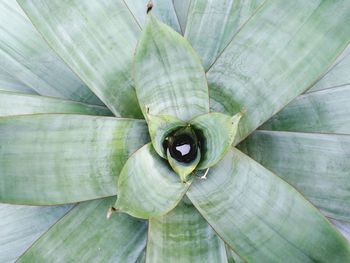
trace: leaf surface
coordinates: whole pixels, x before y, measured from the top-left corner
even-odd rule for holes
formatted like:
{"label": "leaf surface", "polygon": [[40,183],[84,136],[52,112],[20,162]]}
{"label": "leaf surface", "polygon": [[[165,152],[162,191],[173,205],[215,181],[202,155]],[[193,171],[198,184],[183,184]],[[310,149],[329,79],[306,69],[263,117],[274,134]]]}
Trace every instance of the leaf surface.
{"label": "leaf surface", "polygon": [[307,92],[312,92],[314,91],[327,89],[331,88],[338,87],[345,85],[350,85],[350,46],[348,46],[346,50],[343,53],[338,59],[333,67]]}
{"label": "leaf surface", "polygon": [[271,118],[268,122],[264,123],[259,129],[266,130],[289,131],[302,132],[336,133],[341,134],[350,134],[350,84],[340,87],[317,91],[304,94],[298,97],[279,113]]}
{"label": "leaf surface", "polygon": [[169,166],[166,160],[162,159],[155,151],[150,143],[137,151],[128,159],[121,172],[118,182],[118,197],[115,208],[123,212],[125,212],[135,217],[142,218],[149,218],[163,215],[173,209],[185,194],[191,182],[182,183],[177,175]]}
{"label": "leaf surface", "polygon": [[0,258],[0,262],[5,263],[13,262],[36,240],[52,225],[71,209],[71,205],[52,207],[42,207],[22,206],[16,205],[0,204]]}
{"label": "leaf surface", "polygon": [[330,219],[330,221],[340,232],[349,242],[350,244],[350,222],[336,220],[334,219]]}
{"label": "leaf surface", "polygon": [[103,104],[73,73],[55,53],[51,49],[38,33],[26,15],[16,1],[0,1],[0,22],[1,26],[0,31],[1,38],[0,47],[0,71],[8,74],[12,79],[13,83],[22,84],[22,92],[24,87],[31,89],[42,95],[62,98],[94,104]]}
{"label": "leaf surface", "polygon": [[208,82],[210,88],[211,106],[213,111],[222,112],[231,115],[243,108],[247,107],[247,113],[240,125],[239,131],[235,141],[237,143],[243,139],[264,122],[279,111],[293,99],[306,90],[321,76],[344,49],[350,41],[350,27],[343,26],[350,23],[350,1],[306,1],[299,0],[286,2],[282,0],[267,0],[266,2],[235,36],[207,74]]}
{"label": "leaf surface", "polygon": [[167,136],[178,129],[182,127],[186,126],[186,123],[173,116],[166,115],[156,116],[151,115],[147,115],[147,119],[148,127],[153,146],[155,150],[161,157],[166,158],[166,153],[164,149],[163,144],[166,139]]}
{"label": "leaf surface", "polygon": [[200,114],[209,112],[209,101],[208,88],[204,71],[199,59],[188,42],[184,38],[169,27],[159,21],[150,14],[148,23],[143,32],[136,51],[135,60],[135,74],[136,90],[140,106],[145,116],[148,110],[150,115],[172,115],[184,121],[187,121]]}
{"label": "leaf surface", "polygon": [[189,7],[191,2],[191,0],[173,0],[173,3],[176,14],[181,28],[182,34],[184,34],[186,26],[188,14]]}
{"label": "leaf surface", "polygon": [[117,191],[116,183],[118,175],[127,159],[133,152],[149,141],[147,129],[145,122],[141,120],[120,119],[107,117],[99,117],[68,114],[43,114],[0,118],[0,165],[1,169],[0,184],[0,202],[19,204],[48,205],[69,203],[115,195]]}
{"label": "leaf surface", "polygon": [[135,262],[138,257],[145,247],[147,236],[147,226],[146,222],[138,220],[127,215],[119,213],[114,215],[109,219],[105,218],[109,206],[113,204],[115,198],[106,198],[103,199],[80,203],[50,229],[31,247],[21,256],[18,262],[76,262],[78,258],[80,262]]}
{"label": "leaf surface", "polygon": [[82,1],[76,0],[63,2],[59,0],[19,0],[20,4],[35,26],[50,45],[59,55],[116,116],[141,118],[141,112],[138,105],[131,74],[133,54],[140,32],[140,28],[123,0],[98,0]]}
{"label": "leaf surface", "polygon": [[185,263],[190,262],[195,263],[210,262],[225,263],[227,262],[224,242],[220,239],[204,219],[192,205],[187,205],[181,202],[176,208],[166,215],[162,217],[150,219],[149,224],[148,241],[146,255],[146,262],[156,262]]}
{"label": "leaf surface", "polygon": [[228,44],[240,28],[264,1],[265,0],[244,0],[246,1],[228,0],[212,1],[204,0],[192,0],[189,7],[187,18],[186,30],[184,36],[191,44],[201,59],[203,65],[206,70],[209,69],[219,55]]}
{"label": "leaf surface", "polygon": [[34,89],[30,88],[24,84],[20,81],[15,78],[10,74],[2,69],[0,69],[0,90],[2,91],[6,91],[21,92],[31,94],[38,94]]}
{"label": "leaf surface", "polygon": [[202,138],[202,147],[201,151],[203,155],[197,169],[205,169],[214,165],[222,159],[225,154],[230,148],[234,140],[235,136],[237,132],[239,122],[243,114],[242,113],[238,113],[232,117],[228,115],[213,112],[208,114],[198,116],[191,121],[191,125],[193,126]]}
{"label": "leaf surface", "polygon": [[194,160],[188,163],[180,162],[171,156],[169,149],[167,151],[167,159],[169,163],[172,168],[180,178],[183,183],[187,182],[188,181],[188,177],[196,168],[201,159],[201,155],[200,151],[198,151]]}
{"label": "leaf surface", "polygon": [[[150,12],[158,19],[164,23],[171,27],[178,32],[181,33],[180,26],[176,15],[172,0],[152,0],[153,6],[152,10]],[[144,28],[147,22],[147,5],[150,0],[137,0],[139,1],[131,0],[124,0],[130,10],[133,14],[139,25]]]}
{"label": "leaf surface", "polygon": [[296,188],[304,195],[326,215],[337,219],[350,220],[350,144],[350,135],[315,134],[286,132],[256,131],[242,143],[239,147],[250,156],[265,167],[274,172]]}
{"label": "leaf surface", "polygon": [[282,258],[287,259],[291,262],[346,262],[350,260],[350,245],[313,206],[302,197],[296,190],[266,169],[239,151],[233,148],[218,165],[211,169],[206,180],[194,181],[187,193],[188,197],[203,216],[228,245],[234,249],[243,259],[249,262],[280,262]]}
{"label": "leaf surface", "polygon": [[72,113],[79,114],[96,115],[109,116],[113,114],[105,107],[101,106],[90,105],[78,102],[60,99],[56,98],[33,95],[15,92],[0,91],[0,116],[23,115],[31,114],[48,113]]}
{"label": "leaf surface", "polygon": [[245,261],[232,250],[228,245],[225,245],[227,257],[227,263],[244,263]]}

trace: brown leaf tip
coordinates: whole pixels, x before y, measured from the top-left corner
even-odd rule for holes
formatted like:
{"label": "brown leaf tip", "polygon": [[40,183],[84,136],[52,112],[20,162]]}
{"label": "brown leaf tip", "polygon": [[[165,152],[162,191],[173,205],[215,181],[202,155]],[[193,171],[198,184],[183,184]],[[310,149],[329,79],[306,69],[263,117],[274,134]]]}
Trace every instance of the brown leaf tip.
{"label": "brown leaf tip", "polygon": [[146,12],[147,14],[152,10],[153,6],[153,1],[151,0],[147,3],[147,11]]}
{"label": "brown leaf tip", "polygon": [[107,219],[110,219],[113,213],[114,213],[118,210],[116,208],[112,207],[110,207],[107,212],[107,216],[106,214]]}

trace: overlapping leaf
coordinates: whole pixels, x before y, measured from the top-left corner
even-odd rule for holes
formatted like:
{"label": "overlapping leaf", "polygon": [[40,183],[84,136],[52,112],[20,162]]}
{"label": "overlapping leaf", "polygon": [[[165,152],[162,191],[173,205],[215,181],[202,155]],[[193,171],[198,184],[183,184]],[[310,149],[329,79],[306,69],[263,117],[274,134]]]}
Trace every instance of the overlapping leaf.
{"label": "overlapping leaf", "polygon": [[[58,97],[94,104],[102,104],[100,100],[80,81],[54,52],[49,47],[35,29],[16,1],[0,1],[0,8],[1,12],[0,19],[1,26],[0,31],[1,38],[0,45],[0,71],[5,73],[0,74],[2,79],[3,74],[9,74],[7,80],[12,79],[12,83],[16,85],[15,90],[23,91],[33,90],[42,95]],[[2,88],[6,89],[6,86]]]}
{"label": "overlapping leaf", "polygon": [[327,215],[331,217],[346,220],[350,220],[350,200],[349,196],[350,190],[350,135],[315,134],[286,132],[256,131],[242,143],[239,147],[257,161],[280,176],[285,180],[290,183],[303,193],[307,198]]}
{"label": "overlapping leaf", "polygon": [[320,3],[316,1],[298,1],[268,0],[242,28],[236,35],[207,74],[210,89],[211,105],[212,110],[233,114],[245,106],[248,111],[241,123],[236,142],[239,142],[293,99],[311,86],[335,60],[340,53],[344,50],[350,40],[350,28],[343,25],[350,23],[350,2],[342,1],[327,1]]}
{"label": "overlapping leaf", "polygon": [[227,262],[224,242],[220,239],[195,208],[191,205],[187,205],[181,202],[176,208],[166,215],[162,217],[150,219],[149,226],[147,249],[146,258],[147,262],[169,262],[185,263],[190,262],[194,263],[211,262]]}
{"label": "overlapping leaf", "polygon": [[210,170],[207,180],[193,182],[187,195],[203,216],[228,245],[247,261],[256,262],[280,262],[282,258],[287,258],[294,262],[346,262],[350,260],[350,245],[313,206],[300,195],[296,190],[266,169],[236,149],[232,149],[219,164]]}
{"label": "overlapping leaf", "polygon": [[118,183],[118,198],[115,207],[118,210],[140,218],[149,218],[163,215],[173,209],[182,198],[188,189],[190,182],[186,183],[182,183],[178,176],[160,156],[156,153],[151,144],[147,144],[133,154],[128,160],[122,170]]}
{"label": "overlapping leaf", "polygon": [[140,106],[146,117],[148,113],[152,115],[171,115],[176,117],[183,121],[187,121],[200,114],[208,113],[209,109],[209,100],[208,89],[204,71],[199,59],[188,42],[180,35],[151,15],[149,21],[142,34],[136,51],[135,60],[135,77],[136,91]]}
{"label": "overlapping leaf", "polygon": [[117,191],[116,187],[117,177],[128,157],[136,150],[149,141],[147,130],[145,122],[141,120],[119,119],[107,117],[100,117],[68,114],[41,114],[35,115],[8,117],[0,118],[0,165],[1,169],[0,184],[0,202],[20,204],[47,205],[69,203],[115,195]]}
{"label": "overlapping leaf", "polygon": [[23,115],[29,114],[50,113],[71,113],[80,114],[109,116],[113,114],[105,107],[101,106],[90,105],[82,103],[66,100],[54,98],[35,95],[20,93],[16,92],[0,91],[0,116]]}
{"label": "overlapping leaf", "polygon": [[21,256],[17,262],[74,262],[78,260],[84,262],[135,262],[145,247],[147,234],[146,230],[147,226],[146,222],[141,221],[124,214],[117,214],[108,220],[105,215],[109,206],[113,204],[115,198],[107,198],[79,204],[57,223],[51,228]]}
{"label": "overlapping leaf", "polygon": [[140,32],[140,28],[123,0],[99,0],[81,1],[77,0],[65,2],[57,0],[48,1],[26,0],[19,0],[20,4],[35,26],[47,41],[59,55],[88,86],[105,104],[117,116],[138,118],[142,116],[138,105],[131,75],[131,69],[133,54]]}

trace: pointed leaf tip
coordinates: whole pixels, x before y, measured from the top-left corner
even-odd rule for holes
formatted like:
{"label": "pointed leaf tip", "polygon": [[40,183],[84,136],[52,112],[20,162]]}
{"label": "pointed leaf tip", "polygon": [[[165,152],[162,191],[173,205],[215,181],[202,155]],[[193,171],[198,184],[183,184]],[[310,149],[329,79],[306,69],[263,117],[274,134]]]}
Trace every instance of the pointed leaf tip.
{"label": "pointed leaf tip", "polygon": [[198,150],[195,160],[188,164],[187,163],[179,162],[173,158],[170,154],[169,149],[167,151],[167,155],[168,161],[170,165],[175,172],[180,178],[182,183],[186,183],[188,182],[188,178],[187,178],[189,174],[194,171],[198,164],[201,158],[200,150],[199,152]]}
{"label": "pointed leaf tip", "polygon": [[175,117],[167,115],[162,115],[158,116],[147,114],[147,120],[149,132],[152,142],[153,147],[160,157],[167,158],[163,145],[168,135],[185,126],[186,126],[186,123],[182,121]]}
{"label": "pointed leaf tip", "polygon": [[[122,171],[118,181],[118,198],[114,207],[135,217],[147,219],[151,217],[161,216],[172,210],[182,198],[189,188],[190,183],[185,184],[181,183],[176,174],[174,173],[165,160],[160,157],[149,143],[144,146],[133,154],[126,163]],[[156,183],[157,187],[153,187]]]}
{"label": "pointed leaf tip", "polygon": [[197,115],[209,112],[209,100],[208,87],[204,70],[198,57],[186,39],[168,26],[159,21],[150,13],[148,23],[144,29],[136,50],[134,61],[135,77],[135,87],[139,103],[146,117],[145,105],[151,108],[152,115],[171,115],[185,121],[189,120]]}
{"label": "pointed leaf tip", "polygon": [[201,148],[202,158],[199,163],[197,169],[205,169],[210,167],[214,165],[221,160],[232,144],[236,135],[238,129],[238,125],[243,115],[242,111],[238,113],[232,117],[221,113],[213,112],[212,113],[201,115],[195,118],[191,122],[191,124],[194,128],[198,134],[202,143]]}

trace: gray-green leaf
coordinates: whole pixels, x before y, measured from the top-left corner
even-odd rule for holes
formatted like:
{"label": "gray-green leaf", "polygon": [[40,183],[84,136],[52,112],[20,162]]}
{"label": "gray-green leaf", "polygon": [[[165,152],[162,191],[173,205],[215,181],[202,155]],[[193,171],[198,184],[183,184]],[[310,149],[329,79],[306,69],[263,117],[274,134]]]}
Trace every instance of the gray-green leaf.
{"label": "gray-green leaf", "polygon": [[41,114],[32,115],[4,117],[0,118],[0,165],[1,169],[0,184],[0,202],[19,204],[48,205],[69,203],[115,195],[117,191],[116,185],[118,176],[128,157],[136,150],[149,141],[146,123],[141,120],[120,119],[108,117],[97,117],[84,115],[62,114]]}
{"label": "gray-green leaf", "polygon": [[172,115],[184,121],[187,121],[200,114],[208,113],[209,109],[209,101],[208,88],[204,71],[199,59],[188,42],[171,28],[160,22],[150,14],[148,23],[143,32],[136,51],[135,60],[135,75],[136,89],[138,100],[145,117],[148,110],[150,115]]}
{"label": "gray-green leaf", "polygon": [[247,261],[252,262],[279,262],[283,259],[288,259],[289,262],[337,262],[341,263],[350,261],[350,245],[312,205],[299,194],[296,190],[266,169],[239,151],[233,148],[217,166],[211,168],[207,180],[199,180],[192,183],[187,195],[203,216],[228,245]]}
{"label": "gray-green leaf", "polygon": [[163,215],[172,210],[182,198],[188,189],[190,182],[182,183],[177,175],[169,166],[166,160],[162,159],[155,151],[150,142],[134,153],[127,161],[122,170],[118,180],[118,198],[115,207],[116,209],[129,214],[135,217],[146,218],[154,217]]}

